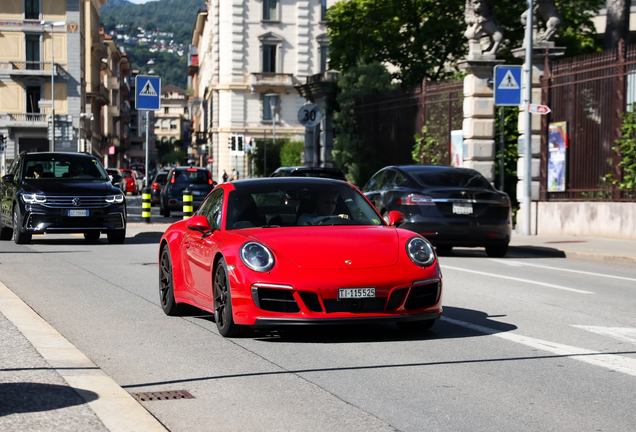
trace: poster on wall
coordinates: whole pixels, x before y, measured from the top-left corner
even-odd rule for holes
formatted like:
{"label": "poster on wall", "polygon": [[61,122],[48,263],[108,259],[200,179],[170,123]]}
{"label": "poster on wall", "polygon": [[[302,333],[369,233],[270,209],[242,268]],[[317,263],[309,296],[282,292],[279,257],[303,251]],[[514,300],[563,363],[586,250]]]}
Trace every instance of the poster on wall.
{"label": "poster on wall", "polygon": [[548,192],[561,192],[566,190],[566,172],[567,170],[566,157],[568,145],[567,122],[555,122],[549,124],[548,155],[548,159],[547,188]]}
{"label": "poster on wall", "polygon": [[451,141],[450,146],[451,162],[451,166],[458,167],[462,167],[463,157],[463,130],[459,130],[455,131],[451,131]]}

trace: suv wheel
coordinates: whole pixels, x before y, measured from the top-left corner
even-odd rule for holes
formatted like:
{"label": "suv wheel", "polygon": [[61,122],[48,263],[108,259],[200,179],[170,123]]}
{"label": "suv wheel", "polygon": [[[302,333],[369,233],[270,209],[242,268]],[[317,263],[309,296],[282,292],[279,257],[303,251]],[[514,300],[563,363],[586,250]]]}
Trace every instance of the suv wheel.
{"label": "suv wheel", "polygon": [[14,209],[13,214],[13,239],[16,244],[27,244],[31,242],[32,236],[31,234],[21,232],[20,222],[20,218],[18,209]]}

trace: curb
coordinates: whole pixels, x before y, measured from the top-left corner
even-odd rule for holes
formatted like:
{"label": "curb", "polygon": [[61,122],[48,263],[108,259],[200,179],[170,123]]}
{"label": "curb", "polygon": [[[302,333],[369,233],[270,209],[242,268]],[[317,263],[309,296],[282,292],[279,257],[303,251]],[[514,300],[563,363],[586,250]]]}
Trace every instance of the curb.
{"label": "curb", "polygon": [[617,255],[609,254],[562,249],[549,248],[536,246],[514,246],[510,245],[510,251],[515,251],[515,252],[562,258],[574,258],[583,260],[594,261],[612,262],[626,264],[636,264],[636,256]]}
{"label": "curb", "polygon": [[[82,397],[106,428],[112,432],[146,431],[151,432],[167,432],[166,428],[127,392],[49,324],[0,281],[0,311],[26,338],[59,375]],[[97,394],[97,400],[90,396]]]}

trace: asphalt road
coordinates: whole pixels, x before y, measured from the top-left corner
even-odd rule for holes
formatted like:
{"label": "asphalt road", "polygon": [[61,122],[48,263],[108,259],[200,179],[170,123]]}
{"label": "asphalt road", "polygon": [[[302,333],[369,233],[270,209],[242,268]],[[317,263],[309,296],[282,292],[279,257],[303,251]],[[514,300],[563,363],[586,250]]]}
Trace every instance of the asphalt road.
{"label": "asphalt road", "polygon": [[[490,260],[481,250],[462,250],[440,258],[444,273],[444,317],[425,335],[408,335],[391,324],[357,327],[312,328],[280,332],[260,332],[248,338],[227,340],[219,336],[211,316],[166,317],[158,304],[158,235],[150,225],[147,231],[119,245],[109,245],[104,238],[92,245],[78,235],[34,237],[32,245],[20,246],[10,242],[0,242],[0,280],[125,389],[130,392],[186,390],[196,398],[142,403],[171,431],[270,431],[274,430],[419,431],[633,431],[636,418],[633,400],[636,384],[636,269],[629,266],[522,255]],[[129,199],[131,210],[137,198]]]}

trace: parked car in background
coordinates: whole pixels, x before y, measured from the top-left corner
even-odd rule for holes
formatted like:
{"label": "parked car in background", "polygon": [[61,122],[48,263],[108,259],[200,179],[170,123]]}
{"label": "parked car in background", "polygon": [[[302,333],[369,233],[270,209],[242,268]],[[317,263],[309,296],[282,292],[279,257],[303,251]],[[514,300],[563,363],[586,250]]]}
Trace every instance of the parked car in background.
{"label": "parked car in background", "polygon": [[443,166],[409,165],[411,166],[388,166],[377,172],[361,190],[387,221],[389,211],[398,211],[404,214],[406,221],[401,227],[419,233],[432,243],[440,252],[449,251],[455,246],[472,247],[485,247],[487,255],[494,257],[501,257],[506,255],[511,236],[512,221],[510,200],[507,194],[496,190],[487,179],[476,170]]}
{"label": "parked car in background", "polygon": [[134,170],[128,169],[120,169],[124,182],[124,188],[121,189],[125,193],[131,192],[134,196],[141,192],[142,188],[142,182],[140,182],[137,174]]}
{"label": "parked car in background", "polygon": [[109,176],[110,180],[113,185],[114,186],[121,190],[123,189],[122,182],[123,182],[123,178],[119,169],[115,168],[106,168],[106,170]]}
{"label": "parked car in background", "polygon": [[111,183],[109,176],[99,160],[93,156],[80,153],[29,153],[23,152],[14,160],[0,183],[0,240],[13,240],[18,244],[30,243],[33,234],[82,233],[88,241],[97,241],[102,233],[106,233],[110,243],[121,243],[125,242],[127,219],[125,195]]}
{"label": "parked car in background", "polygon": [[168,172],[167,170],[163,170],[158,173],[153,180],[151,187],[151,205],[157,205],[160,203],[161,191],[165,185],[167,180]]}
{"label": "parked car in background", "polygon": [[290,176],[295,177],[315,177],[328,178],[340,180],[345,180],[344,172],[336,168],[315,167],[299,166],[295,166],[293,167],[280,167],[271,174],[270,177],[286,177]]}
{"label": "parked car in background", "polygon": [[187,188],[192,191],[193,199],[193,209],[196,210],[216,184],[212,179],[210,171],[205,168],[197,167],[172,167],[169,172],[163,189],[160,198],[160,214],[169,218],[171,211],[183,211],[183,191]]}

